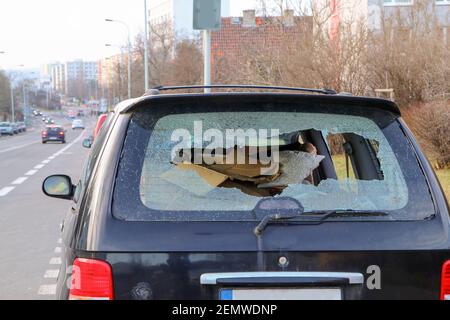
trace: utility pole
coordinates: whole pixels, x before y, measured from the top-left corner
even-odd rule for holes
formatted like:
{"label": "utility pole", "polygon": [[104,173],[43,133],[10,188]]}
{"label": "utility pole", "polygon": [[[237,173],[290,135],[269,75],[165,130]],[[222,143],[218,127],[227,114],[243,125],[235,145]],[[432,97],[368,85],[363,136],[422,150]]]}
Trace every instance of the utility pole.
{"label": "utility pole", "polygon": [[147,0],[144,0],[145,22],[144,33],[145,31],[144,42],[144,78],[145,83],[144,85],[145,91],[146,93],[149,89],[149,73],[148,52],[149,51],[148,44],[148,17],[147,4]]}
{"label": "utility pole", "polygon": [[25,81],[23,78],[22,82],[23,100],[23,110],[25,123],[27,123],[28,120],[27,115],[27,103],[26,94]]}
{"label": "utility pole", "polygon": [[[204,60],[204,86],[211,86],[211,31],[209,30],[203,30],[203,38]],[[210,93],[212,89],[208,88],[205,88],[204,91],[206,93]]]}
{"label": "utility pole", "polygon": [[11,80],[10,83],[10,87],[11,103],[11,108],[12,116],[11,121],[14,122],[15,122],[15,114],[14,97],[14,93],[13,84]]}
{"label": "utility pole", "polygon": [[49,91],[47,87],[46,94],[46,104],[48,110],[49,108]]}

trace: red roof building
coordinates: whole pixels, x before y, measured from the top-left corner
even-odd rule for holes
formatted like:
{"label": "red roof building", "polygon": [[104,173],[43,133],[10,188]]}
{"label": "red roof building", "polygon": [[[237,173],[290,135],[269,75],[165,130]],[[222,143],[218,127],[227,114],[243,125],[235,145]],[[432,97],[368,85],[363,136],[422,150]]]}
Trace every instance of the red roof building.
{"label": "red roof building", "polygon": [[288,9],[282,17],[255,17],[255,10],[246,10],[243,17],[234,17],[222,18],[221,30],[212,32],[211,45],[211,49],[212,81],[217,83],[226,80],[227,76],[223,74],[237,72],[240,67],[253,55],[259,52],[276,52],[282,49],[284,44],[303,39],[305,35],[311,34],[312,30],[312,22],[311,17],[306,16],[300,17],[294,16],[294,12]]}

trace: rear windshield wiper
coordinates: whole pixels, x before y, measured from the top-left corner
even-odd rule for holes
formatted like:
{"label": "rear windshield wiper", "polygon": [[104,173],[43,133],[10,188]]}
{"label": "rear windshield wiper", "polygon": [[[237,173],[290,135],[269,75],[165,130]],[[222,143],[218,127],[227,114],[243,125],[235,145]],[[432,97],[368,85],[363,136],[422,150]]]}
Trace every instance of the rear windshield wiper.
{"label": "rear windshield wiper", "polygon": [[296,223],[315,224],[319,224],[331,217],[353,217],[358,216],[362,217],[371,216],[387,216],[388,213],[381,211],[359,210],[330,210],[328,211],[315,211],[296,214],[281,214],[281,213],[270,215],[265,216],[257,226],[255,227],[254,232],[256,236],[260,236],[269,224],[274,223],[290,221]]}

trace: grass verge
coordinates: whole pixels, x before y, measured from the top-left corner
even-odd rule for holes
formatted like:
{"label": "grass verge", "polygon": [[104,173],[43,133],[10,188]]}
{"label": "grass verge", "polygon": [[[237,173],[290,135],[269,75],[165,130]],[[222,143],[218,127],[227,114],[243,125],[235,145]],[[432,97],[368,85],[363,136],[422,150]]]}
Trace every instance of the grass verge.
{"label": "grass verge", "polygon": [[444,191],[448,200],[450,201],[450,169],[445,169],[443,170],[437,170],[436,173]]}

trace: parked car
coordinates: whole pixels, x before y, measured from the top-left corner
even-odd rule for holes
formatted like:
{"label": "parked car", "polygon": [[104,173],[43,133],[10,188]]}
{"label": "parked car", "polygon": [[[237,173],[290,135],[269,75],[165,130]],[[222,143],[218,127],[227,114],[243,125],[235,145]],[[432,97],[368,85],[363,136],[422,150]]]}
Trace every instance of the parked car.
{"label": "parked car", "polygon": [[8,135],[13,136],[14,134],[14,128],[12,124],[8,122],[0,122],[0,134],[3,135]]}
{"label": "parked car", "polygon": [[91,148],[91,147],[95,140],[98,135],[103,127],[103,126],[105,122],[108,117],[108,114],[104,113],[106,114],[101,114],[98,118],[92,135],[90,135],[85,139],[83,141],[82,146],[86,148]]}
{"label": "parked car", "polygon": [[15,123],[11,123],[11,125],[13,129],[14,134],[19,134],[21,131],[19,124],[14,122]]}
{"label": "parked car", "polygon": [[106,114],[102,114],[98,117],[96,125],[94,129],[93,138],[94,141],[103,126],[104,123],[107,118],[108,115]]}
{"label": "parked car", "polygon": [[55,124],[55,122],[51,117],[47,117],[45,121],[45,123],[49,125],[54,124]]}
{"label": "parked car", "polygon": [[76,111],[72,110],[69,110],[67,114],[70,120],[71,118],[72,120],[76,118],[77,114]]}
{"label": "parked car", "polygon": [[76,119],[72,121],[72,128],[73,130],[80,129],[84,130],[85,129],[83,121],[80,119]]}
{"label": "parked car", "polygon": [[27,130],[27,128],[24,122],[18,122],[17,125],[20,132],[26,132]]}
{"label": "parked car", "polygon": [[65,130],[63,127],[56,125],[49,125],[43,130],[41,134],[42,138],[42,143],[44,144],[51,141],[53,142],[54,141],[64,143],[62,144],[66,143]]}
{"label": "parked car", "polygon": [[267,92],[230,92],[175,94],[163,94],[168,88],[161,88],[146,96],[119,104],[106,120],[93,145],[81,179],[77,182],[64,175],[49,176],[43,183],[43,191],[48,196],[72,201],[72,208],[63,223],[63,253],[56,294],[61,299],[218,299],[222,300],[257,299],[450,299],[450,224],[448,204],[431,167],[402,118],[395,102],[382,99],[341,95],[330,90],[286,89],[247,86],[242,88],[263,89]]}

